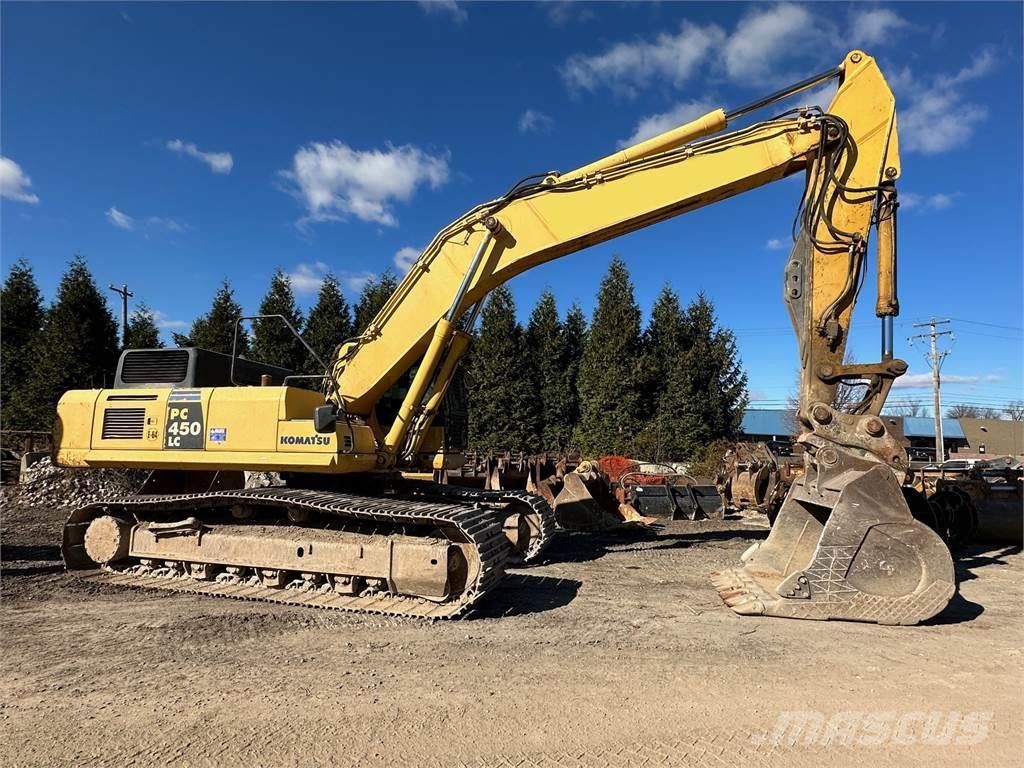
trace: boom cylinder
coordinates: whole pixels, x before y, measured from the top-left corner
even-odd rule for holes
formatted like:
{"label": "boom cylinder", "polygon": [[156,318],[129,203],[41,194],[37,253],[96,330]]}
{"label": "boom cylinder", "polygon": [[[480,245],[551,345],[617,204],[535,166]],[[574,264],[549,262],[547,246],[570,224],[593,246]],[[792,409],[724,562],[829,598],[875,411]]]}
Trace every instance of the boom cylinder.
{"label": "boom cylinder", "polygon": [[727,127],[726,115],[723,109],[717,109],[702,116],[693,121],[626,148],[559,177],[560,181],[576,179],[631,161],[677,148],[687,143],[723,130]]}

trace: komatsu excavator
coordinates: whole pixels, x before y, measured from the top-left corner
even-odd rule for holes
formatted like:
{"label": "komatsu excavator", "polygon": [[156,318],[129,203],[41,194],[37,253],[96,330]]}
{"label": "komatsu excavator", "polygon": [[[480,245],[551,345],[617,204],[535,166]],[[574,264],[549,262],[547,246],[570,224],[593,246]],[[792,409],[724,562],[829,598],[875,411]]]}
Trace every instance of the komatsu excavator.
{"label": "komatsu excavator", "polygon": [[[64,528],[62,553],[68,570],[93,581],[266,601],[424,617],[450,617],[465,610],[498,584],[508,559],[531,560],[543,548],[555,527],[550,509],[540,497],[523,491],[482,491],[445,485],[443,473],[461,460],[444,449],[443,427],[433,424],[488,291],[529,268],[799,173],[806,178],[782,285],[800,351],[799,419],[806,471],[792,486],[767,540],[746,552],[737,568],[712,576],[722,599],[739,614],[913,624],[944,609],[955,590],[951,555],[938,536],[912,516],[900,488],[908,456],[879,415],[893,381],[908,367],[893,355],[893,318],[896,314],[896,183],[900,173],[894,96],[872,57],[854,50],[835,68],[734,111],[719,110],[570,172],[528,176],[498,198],[478,205],[438,232],[365,332],[340,344],[325,367],[320,390],[301,387],[232,354],[230,360],[196,349],[128,350],[122,356],[114,389],[67,391],[58,405],[57,463],[67,467],[153,469],[138,495],[90,504],[72,512]],[[877,243],[877,315],[881,320],[881,360],[875,364],[843,365],[852,313],[868,268],[868,241],[874,229]],[[798,108],[727,131],[752,112],[835,78],[839,87],[828,108]],[[867,382],[864,398],[846,413],[831,406],[842,382]],[[404,381],[400,405],[386,395]],[[264,473],[273,480],[254,484],[251,473]]]}

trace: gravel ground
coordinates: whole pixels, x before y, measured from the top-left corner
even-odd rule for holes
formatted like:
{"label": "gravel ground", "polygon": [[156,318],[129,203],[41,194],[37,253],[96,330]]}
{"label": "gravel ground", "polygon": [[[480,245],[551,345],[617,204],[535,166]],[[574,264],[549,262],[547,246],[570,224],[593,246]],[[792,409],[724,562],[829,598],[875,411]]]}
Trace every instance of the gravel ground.
{"label": "gravel ground", "polygon": [[[909,628],[738,617],[722,605],[706,579],[709,571],[735,563],[744,549],[767,533],[758,521],[671,523],[655,532],[560,536],[542,565],[517,571],[468,619],[432,625],[322,611],[83,585],[62,572],[57,545],[62,514],[52,509],[7,503],[2,518],[2,693],[0,697],[0,761],[5,766],[104,765],[258,766],[315,764],[468,766],[775,765],[1018,765],[1024,744],[1021,607],[1024,596],[1024,561],[1019,548],[972,549],[958,563],[961,593],[947,611],[926,626]],[[812,713],[801,732],[780,728],[799,712]]]}

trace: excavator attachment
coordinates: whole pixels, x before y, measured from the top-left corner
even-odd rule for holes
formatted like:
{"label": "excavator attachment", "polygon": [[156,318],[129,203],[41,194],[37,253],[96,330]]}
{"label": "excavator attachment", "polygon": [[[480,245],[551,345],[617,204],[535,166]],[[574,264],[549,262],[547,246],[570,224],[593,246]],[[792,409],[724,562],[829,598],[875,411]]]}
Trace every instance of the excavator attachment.
{"label": "excavator attachment", "polygon": [[742,555],[743,566],[713,575],[713,583],[723,599],[736,613],[808,619],[837,619],[908,625],[929,619],[945,607],[955,591],[953,567],[948,549],[936,532],[913,518],[892,468],[847,454],[828,446],[817,450],[818,458],[808,456],[806,473],[794,482],[766,541],[754,545]]}

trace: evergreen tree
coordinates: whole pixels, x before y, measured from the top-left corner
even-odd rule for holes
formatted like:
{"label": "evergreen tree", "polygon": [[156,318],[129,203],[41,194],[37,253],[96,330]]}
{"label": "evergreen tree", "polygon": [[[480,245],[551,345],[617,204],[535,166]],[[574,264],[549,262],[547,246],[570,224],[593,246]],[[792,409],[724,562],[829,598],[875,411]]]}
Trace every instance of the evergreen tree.
{"label": "evergreen tree", "polygon": [[144,303],[140,303],[129,318],[127,337],[123,348],[144,349],[163,348],[164,344],[160,338],[160,334],[153,313]]}
{"label": "evergreen tree", "polygon": [[629,454],[640,425],[641,377],[637,360],[639,349],[641,314],[634,297],[634,290],[625,263],[618,257],[614,257],[601,284],[592,323],[588,332],[580,365],[577,387],[580,401],[580,417],[576,432],[578,448],[591,456],[610,453]]}
{"label": "evergreen tree", "polygon": [[687,349],[681,371],[683,393],[679,402],[679,417],[685,429],[685,439],[679,447],[685,455],[692,455],[703,446],[717,439],[733,437],[738,431],[747,399],[747,377],[739,362],[734,336],[731,331],[718,327],[713,305],[701,292],[687,309],[685,315],[685,330]]}
{"label": "evergreen tree", "polygon": [[[270,318],[254,321],[254,329],[252,351],[253,358],[261,362],[290,370],[299,373],[306,373],[303,369],[307,352],[301,341],[279,318]],[[303,319],[302,314],[296,303],[290,280],[281,270],[277,269],[272,277],[270,288],[260,304],[258,313],[262,315],[282,315],[301,334]]]}
{"label": "evergreen tree", "polygon": [[33,405],[30,401],[27,381],[34,349],[45,320],[45,313],[40,292],[30,265],[24,260],[20,260],[13,265],[4,283],[0,297],[0,391],[0,421],[5,429],[24,429],[33,426],[36,421],[32,413]]}
{"label": "evergreen tree", "polygon": [[[331,356],[338,344],[354,335],[354,330],[351,310],[343,295],[337,277],[327,274],[319,292],[317,302],[309,314],[303,334],[303,338],[328,366],[331,361]],[[314,358],[307,353],[305,369],[308,373],[320,373],[320,367]]]}
{"label": "evergreen tree", "polygon": [[58,398],[69,389],[100,388],[112,384],[118,355],[117,325],[104,297],[99,291],[83,258],[77,255],[71,262],[59,285],[55,303],[49,311],[45,325],[38,337],[28,384],[33,405],[33,422],[30,428],[43,429],[51,427]]}
{"label": "evergreen tree", "polygon": [[388,268],[379,279],[371,278],[363,287],[355,309],[355,330],[357,334],[363,333],[398,286],[398,280],[392,271]]}
{"label": "evergreen tree", "polygon": [[665,284],[652,309],[650,322],[642,337],[641,374],[643,379],[642,392],[642,411],[646,416],[646,423],[639,435],[637,443],[638,452],[645,457],[657,461],[683,458],[687,443],[686,412],[687,404],[686,375],[687,352],[690,342],[687,336],[686,322],[677,294]]}
{"label": "evergreen tree", "polygon": [[[236,302],[229,282],[225,279],[215,295],[209,312],[195,319],[188,335],[174,334],[175,344],[180,347],[192,346],[231,355],[236,320],[243,315],[242,307]],[[249,335],[243,324],[239,332],[238,345],[238,354],[243,355],[248,354],[250,347]]]}
{"label": "evergreen tree", "polygon": [[467,373],[469,409],[469,440],[472,447],[478,449],[503,449],[533,451],[535,438],[533,427],[536,422],[536,399],[527,361],[523,330],[516,320],[516,311],[511,291],[505,286],[499,286],[492,291],[481,313],[481,325]]}
{"label": "evergreen tree", "polygon": [[580,405],[578,387],[578,381],[580,366],[587,334],[587,325],[585,316],[581,308],[577,303],[573,303],[566,316],[563,326],[563,333],[565,353],[565,365],[567,388],[567,421],[571,428],[568,437],[569,442],[566,448],[575,447],[575,429],[580,417]]}
{"label": "evergreen tree", "polygon": [[564,451],[569,444],[573,423],[573,401],[571,383],[567,374],[568,359],[565,334],[558,315],[555,297],[549,289],[545,289],[538,301],[530,318],[526,332],[527,360],[530,364],[534,391],[539,399],[539,407],[535,409],[536,422],[532,430],[537,439],[533,442],[532,451]]}

